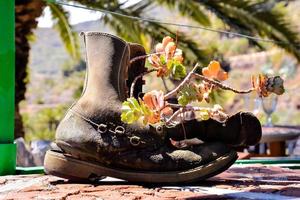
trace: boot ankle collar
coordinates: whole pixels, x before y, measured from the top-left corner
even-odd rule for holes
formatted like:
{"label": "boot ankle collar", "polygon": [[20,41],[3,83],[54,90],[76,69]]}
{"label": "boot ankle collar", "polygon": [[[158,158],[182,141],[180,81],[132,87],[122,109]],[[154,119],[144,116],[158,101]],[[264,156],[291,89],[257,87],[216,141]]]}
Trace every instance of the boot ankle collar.
{"label": "boot ankle collar", "polygon": [[127,43],[126,41],[121,38],[111,34],[103,32],[91,31],[87,31],[89,32],[80,32],[79,36],[80,35],[81,36],[85,36],[100,35],[106,36],[108,37],[117,39],[125,43]]}

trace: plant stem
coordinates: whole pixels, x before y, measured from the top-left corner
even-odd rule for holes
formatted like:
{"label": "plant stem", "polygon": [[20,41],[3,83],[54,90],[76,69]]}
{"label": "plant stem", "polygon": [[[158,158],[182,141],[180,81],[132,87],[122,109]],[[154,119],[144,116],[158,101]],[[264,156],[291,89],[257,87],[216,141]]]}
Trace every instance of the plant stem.
{"label": "plant stem", "polygon": [[164,87],[167,93],[168,91],[169,93],[169,90],[167,86],[166,81],[164,77],[161,77]]}
{"label": "plant stem", "polygon": [[[184,124],[183,123],[184,119],[183,121],[183,116],[181,116],[181,125],[183,130],[184,138],[185,139],[187,139],[187,136]],[[183,113],[184,115],[184,110]]]}
{"label": "plant stem", "polygon": [[170,103],[168,101],[166,105],[172,107],[177,108],[181,108],[182,106],[178,104]]}
{"label": "plant stem", "polygon": [[189,73],[179,85],[174,89],[168,93],[164,96],[164,100],[166,100],[170,98],[171,97],[175,96],[182,88],[183,87],[193,78],[193,75],[196,70],[198,67],[198,62],[190,73],[189,71]]}
{"label": "plant stem", "polygon": [[173,114],[166,122],[166,126],[167,125],[176,117],[181,113],[182,113],[182,107],[179,109],[174,113]]}
{"label": "plant stem", "polygon": [[162,52],[156,52],[158,53],[153,53],[140,56],[135,57],[130,60],[130,64],[131,64],[139,60],[144,59],[150,56],[154,55],[158,55],[164,53]]}
{"label": "plant stem", "polygon": [[242,94],[246,94],[251,92],[255,90],[255,88],[253,87],[249,89],[245,90],[239,90],[223,84],[222,83],[206,77],[202,75],[195,73],[196,68],[197,70],[198,64],[196,64],[196,65],[193,69],[177,87],[168,93],[164,96],[164,100],[166,100],[174,96],[181,90],[184,85],[191,81],[191,79],[195,78],[196,79],[201,79],[209,83],[213,86],[213,85],[218,87],[224,90],[229,90],[235,93]]}
{"label": "plant stem", "polygon": [[255,89],[253,87],[249,89],[245,90],[241,90],[235,89],[229,86],[225,85],[220,82],[214,80],[206,77],[202,75],[196,73],[192,73],[192,75],[191,75],[193,78],[205,80],[207,82],[220,88],[224,90],[229,90],[235,93],[242,94],[246,94],[251,92]]}
{"label": "plant stem", "polygon": [[[213,109],[214,108],[202,107],[194,107],[190,106],[188,107],[184,107],[180,106],[180,108],[166,121],[166,125],[168,125],[180,114],[185,114],[185,112],[191,112],[204,111],[208,111],[210,113],[214,112]],[[221,123],[223,123],[227,121],[228,119],[228,115],[225,113],[221,111],[218,112],[218,113],[220,117],[221,117],[225,120],[221,120],[217,117],[213,115],[210,116],[210,118],[215,120]],[[182,123],[186,120],[183,115],[182,117],[181,115],[180,119],[180,123],[183,125]],[[176,104],[172,104],[172,106],[177,106]],[[189,120],[191,120],[190,118]]]}

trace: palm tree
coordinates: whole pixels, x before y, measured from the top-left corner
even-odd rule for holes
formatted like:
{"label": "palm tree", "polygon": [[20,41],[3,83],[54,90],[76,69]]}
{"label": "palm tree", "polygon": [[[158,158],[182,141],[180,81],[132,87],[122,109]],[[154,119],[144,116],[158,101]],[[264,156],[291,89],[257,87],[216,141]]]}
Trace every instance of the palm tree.
{"label": "palm tree", "polygon": [[15,63],[16,67],[15,74],[16,79],[15,84],[15,92],[16,90],[15,97],[15,138],[24,136],[24,131],[23,127],[22,118],[19,112],[19,102],[25,98],[27,71],[27,66],[29,54],[30,47],[28,37],[32,34],[32,30],[36,28],[37,24],[37,19],[42,13],[46,5],[43,1],[29,1],[15,0],[15,40],[16,50]]}
{"label": "palm tree", "polygon": [[[209,27],[212,23],[207,13],[213,14],[223,22],[229,30],[248,35],[256,35],[281,42],[274,44],[294,55],[300,62],[300,53],[299,48],[300,40],[297,33],[287,19],[283,11],[283,7],[287,2],[283,0],[246,0],[242,1],[236,0],[221,0],[217,1],[205,0],[147,0],[139,1],[129,6],[116,0],[71,0],[70,2],[79,4],[91,9],[102,9],[138,17],[144,17],[145,11],[150,9],[154,6],[162,6],[183,16],[188,16],[191,20],[200,25]],[[80,55],[78,45],[77,33],[75,33],[70,25],[68,20],[69,14],[61,5],[56,3],[33,0],[16,0],[16,98],[15,102],[16,106],[16,114],[15,137],[24,135],[18,104],[24,97],[26,86],[28,55],[30,49],[28,38],[37,25],[37,19],[42,13],[45,7],[49,6],[54,23],[55,28],[58,30],[68,52],[74,59],[78,59]],[[134,20],[117,15],[105,15],[103,18],[104,22],[112,28],[120,36],[129,41],[140,43],[145,45],[146,38],[155,41],[160,41],[164,35],[176,36],[176,32],[172,29],[155,22],[151,22]],[[206,49],[202,48],[188,36],[185,34],[180,34],[180,39],[178,44],[186,53],[187,61],[192,60],[197,60],[205,64],[211,57]],[[263,49],[265,45],[258,41],[248,40],[253,44]]]}

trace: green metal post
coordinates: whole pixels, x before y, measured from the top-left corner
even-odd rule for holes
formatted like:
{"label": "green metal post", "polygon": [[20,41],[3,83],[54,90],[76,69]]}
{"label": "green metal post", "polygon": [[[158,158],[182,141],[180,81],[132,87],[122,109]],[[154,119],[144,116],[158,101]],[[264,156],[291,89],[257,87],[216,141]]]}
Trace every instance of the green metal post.
{"label": "green metal post", "polygon": [[0,11],[1,15],[0,20],[0,25],[1,29],[0,34],[0,175],[14,174],[16,165],[16,146],[14,143],[14,110],[15,78],[15,19],[14,0],[0,0]]}

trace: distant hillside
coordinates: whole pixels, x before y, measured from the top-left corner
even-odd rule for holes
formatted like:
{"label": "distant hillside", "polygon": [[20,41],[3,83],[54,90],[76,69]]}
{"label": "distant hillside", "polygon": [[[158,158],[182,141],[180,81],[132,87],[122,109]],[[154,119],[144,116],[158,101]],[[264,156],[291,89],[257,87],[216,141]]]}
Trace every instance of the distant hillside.
{"label": "distant hillside", "polygon": [[[40,73],[46,75],[55,75],[60,74],[64,65],[71,59],[65,50],[62,42],[57,31],[52,28],[37,28],[34,32],[35,40],[31,42],[30,61],[29,66],[32,73]],[[78,33],[78,34],[82,31],[97,31],[111,33],[115,32],[112,30],[99,19],[99,20],[83,22],[75,25],[74,28]],[[167,21],[174,21],[174,13],[172,13],[166,9],[158,6],[146,11],[144,14],[150,18],[154,18],[163,19]],[[81,44],[82,58],[84,58],[83,40],[80,40]],[[186,19],[182,17],[177,17],[175,21],[180,21]]]}
{"label": "distant hillside", "polygon": [[[61,67],[71,59],[64,48],[63,44],[61,40],[57,31],[51,28],[38,28],[34,31],[35,39],[31,42],[30,61],[29,66],[32,73],[39,73],[47,75],[58,75],[61,71]],[[94,21],[90,21],[78,24],[73,27],[79,33],[82,31],[90,31],[113,32],[105,26],[98,20]]]}
{"label": "distant hillside", "polygon": [[[31,41],[30,60],[28,64],[29,68],[29,74],[26,95],[26,104],[33,106],[23,106],[22,109],[39,110],[41,106],[39,105],[46,105],[52,107],[53,105],[67,103],[73,101],[74,93],[83,82],[84,77],[84,73],[80,73],[80,72],[72,74],[68,77],[63,76],[63,70],[74,72],[74,64],[65,49],[58,33],[54,28],[37,28],[34,32],[34,39]],[[99,19],[99,20],[85,22],[74,25],[74,29],[79,33],[82,31],[99,31],[114,34],[114,32]],[[147,12],[149,17],[154,16],[167,20],[171,20],[174,15],[161,7],[157,7]],[[79,37],[81,51],[82,53],[82,59],[84,59],[84,49],[83,40]],[[81,63],[80,69],[85,68],[85,64]],[[36,106],[37,109],[33,108]]]}

